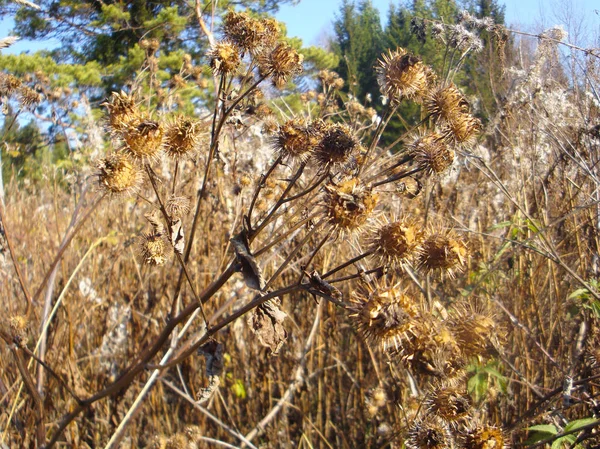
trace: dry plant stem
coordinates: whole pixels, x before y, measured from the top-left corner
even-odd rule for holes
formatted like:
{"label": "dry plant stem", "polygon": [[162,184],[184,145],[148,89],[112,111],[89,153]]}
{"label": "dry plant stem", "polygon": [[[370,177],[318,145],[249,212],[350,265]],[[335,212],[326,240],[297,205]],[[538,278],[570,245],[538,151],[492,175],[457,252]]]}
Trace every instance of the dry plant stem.
{"label": "dry plant stem", "polygon": [[600,425],[600,420],[597,420],[585,426],[577,427],[569,431],[563,432],[558,433],[550,437],[540,441],[534,444],[526,446],[529,449],[534,449],[538,447],[545,447],[549,443],[551,443],[565,436],[593,429]]}
{"label": "dry plant stem", "polygon": [[330,280],[329,279],[328,283],[332,284],[363,277],[364,276],[379,272],[384,268],[381,266],[367,271],[359,270],[358,273],[339,278]]}
{"label": "dry plant stem", "polygon": [[393,176],[387,178],[381,181],[376,182],[372,184],[373,187],[377,187],[383,185],[393,182],[394,182],[417,173],[423,170],[423,168],[419,167],[416,168],[405,172],[399,173]]}
{"label": "dry plant stem", "polygon": [[312,253],[308,260],[305,262],[297,283],[300,284],[304,277],[306,271],[312,262],[312,261],[316,255],[322,248],[329,239],[334,231],[332,227],[320,242]]}
{"label": "dry plant stem", "polygon": [[388,104],[384,113],[383,118],[378,125],[372,140],[366,152],[364,159],[365,163],[361,164],[358,171],[358,175],[360,175],[363,169],[367,167],[366,161],[369,161],[370,156],[372,152],[378,144],[382,134],[392,117],[394,116],[395,112],[399,106],[399,103],[393,106],[392,107],[392,102],[388,102]]}
{"label": "dry plant stem", "polygon": [[26,301],[25,317],[28,317],[31,310],[32,299],[31,295],[23,278],[17,259],[15,255],[11,237],[10,232],[7,227],[7,223],[5,218],[3,205],[0,203],[0,221],[3,227],[4,231],[4,236],[7,243],[9,253],[15,269],[20,286],[25,297]]}
{"label": "dry plant stem", "polygon": [[[291,235],[298,229],[314,219],[321,214],[318,212],[316,212],[302,220],[297,223],[283,234],[264,246],[258,250],[253,253],[256,258]],[[286,225],[284,224],[282,227]]]}
{"label": "dry plant stem", "polygon": [[306,195],[316,189],[329,175],[330,174],[328,170],[319,178],[318,178],[316,182],[303,191],[290,197],[285,199],[283,202],[284,203],[290,202],[302,197]]}
{"label": "dry plant stem", "polygon": [[[247,445],[252,449],[258,449],[246,437],[235,430],[231,428],[212,414],[205,408],[200,405],[188,394],[178,388],[171,382],[161,377],[160,381],[180,396],[185,400],[191,405],[202,413],[214,422],[220,427],[235,438],[239,440]],[[238,447],[236,446],[230,446],[233,447]]]}
{"label": "dry plant stem", "polygon": [[255,189],[250,205],[246,219],[246,222],[248,226],[248,229],[251,229],[251,217],[257,200],[260,192],[264,186],[267,179],[272,173],[282,160],[281,154],[273,163],[265,174],[261,175],[260,181]]}
{"label": "dry plant stem", "polygon": [[373,254],[374,254],[375,250],[370,250],[357,256],[353,258],[324,274],[322,277],[324,279],[349,266]]}
{"label": "dry plant stem", "polygon": [[290,402],[294,394],[297,390],[305,381],[307,355],[311,348],[320,324],[322,313],[323,302],[319,302],[311,330],[306,340],[299,362],[292,379],[287,389],[277,403],[253,429],[246,435],[246,439],[251,441],[257,436],[263,433],[266,427],[284,407],[284,406]]}
{"label": "dry plant stem", "polygon": [[195,0],[195,10],[198,22],[198,24],[203,32],[207,37],[211,46],[215,44],[214,34],[209,30],[202,16],[202,2],[199,0]]}

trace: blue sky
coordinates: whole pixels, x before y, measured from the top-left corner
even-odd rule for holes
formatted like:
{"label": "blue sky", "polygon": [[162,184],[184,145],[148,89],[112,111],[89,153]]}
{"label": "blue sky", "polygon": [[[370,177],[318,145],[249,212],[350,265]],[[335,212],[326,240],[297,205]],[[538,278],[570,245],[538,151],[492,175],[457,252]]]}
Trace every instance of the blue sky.
{"label": "blue sky", "polygon": [[[582,42],[576,38],[577,24],[582,24],[578,33],[582,36],[586,36],[598,45],[600,38],[600,0],[503,0],[499,2],[505,4],[507,24],[511,27],[518,30],[535,32],[556,25],[562,25],[570,34],[572,39],[575,35],[574,43],[590,46],[590,41]],[[302,0],[296,5],[283,5],[276,16],[278,20],[287,23],[288,35],[301,37],[305,44],[313,44],[317,45],[323,42],[325,37],[333,34],[332,23],[340,7],[341,0]],[[58,41],[34,42],[20,41],[4,52],[17,53],[28,50],[33,51],[39,49],[49,49],[58,45]],[[372,0],[373,5],[379,10],[384,22],[391,0]],[[12,20],[0,21],[0,38],[7,36],[12,25]],[[398,4],[400,0],[394,0],[393,4]]]}

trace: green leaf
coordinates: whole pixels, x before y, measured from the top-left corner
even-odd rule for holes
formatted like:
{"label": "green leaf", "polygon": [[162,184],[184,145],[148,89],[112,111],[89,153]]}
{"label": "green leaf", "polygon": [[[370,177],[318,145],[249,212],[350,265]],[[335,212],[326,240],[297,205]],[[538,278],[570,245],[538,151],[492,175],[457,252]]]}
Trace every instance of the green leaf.
{"label": "green leaf", "polygon": [[549,424],[538,424],[540,425],[535,425],[527,428],[527,430],[536,431],[534,432],[540,433],[544,433],[550,435],[554,435],[558,433],[556,426]]}
{"label": "green leaf", "polygon": [[596,423],[600,424],[600,420],[598,420],[594,418],[585,418],[576,420],[570,422],[565,426],[564,431],[565,432],[573,431],[591,424]]}
{"label": "green leaf", "polygon": [[247,395],[245,387],[241,379],[236,379],[234,383],[231,388],[233,393],[239,398],[241,399],[245,399]]}
{"label": "green leaf", "polygon": [[577,298],[586,298],[589,294],[589,290],[585,288],[580,288],[571,293],[567,298],[569,300]]}
{"label": "green leaf", "polygon": [[502,228],[508,227],[512,225],[512,222],[510,221],[504,221],[499,223],[498,223],[489,228],[489,231]]}

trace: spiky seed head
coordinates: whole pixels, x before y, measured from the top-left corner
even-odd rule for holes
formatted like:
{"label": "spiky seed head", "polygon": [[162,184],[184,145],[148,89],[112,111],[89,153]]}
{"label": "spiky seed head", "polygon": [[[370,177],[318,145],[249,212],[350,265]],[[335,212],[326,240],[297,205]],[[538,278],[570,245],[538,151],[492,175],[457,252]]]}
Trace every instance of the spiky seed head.
{"label": "spiky seed head", "polygon": [[376,346],[380,346],[385,352],[402,353],[405,347],[414,336],[414,332],[418,327],[418,311],[415,301],[396,286],[388,287],[364,284],[360,286],[351,298],[352,304],[349,310],[354,326],[367,342]]}
{"label": "spiky seed head", "polygon": [[406,197],[410,199],[416,198],[422,190],[423,186],[421,182],[417,179],[412,177],[406,177],[408,178],[403,178],[395,184],[395,191],[402,196]]}
{"label": "spiky seed head", "polygon": [[467,431],[463,448],[468,449],[504,449],[508,447],[506,439],[501,429],[493,426],[479,425]]}
{"label": "spiky seed head", "polygon": [[27,319],[22,315],[15,315],[9,318],[9,328],[11,336],[14,342],[18,345],[22,345],[26,344],[27,340]]}
{"label": "spiky seed head", "polygon": [[341,234],[358,230],[364,224],[371,215],[374,209],[377,204],[378,196],[372,193],[372,189],[357,178],[352,178],[342,182],[338,185],[327,185],[324,203],[327,215],[329,221]]}
{"label": "spiky seed head", "polygon": [[109,117],[109,123],[112,130],[119,132],[126,128],[130,123],[136,120],[139,116],[139,112],[137,108],[135,100],[133,96],[122,91],[120,92],[113,92],[109,101],[101,104],[107,108]]}
{"label": "spiky seed head", "polygon": [[190,448],[188,439],[186,435],[181,433],[177,433],[169,438],[166,443],[165,449],[186,449]]}
{"label": "spiky seed head", "polygon": [[415,420],[409,430],[405,444],[407,449],[449,449],[453,447],[452,435],[446,424],[434,417],[430,416],[423,419],[419,419]]}
{"label": "spiky seed head", "polygon": [[167,155],[173,158],[180,158],[186,155],[192,154],[201,140],[201,136],[202,128],[199,122],[180,115],[174,119],[167,127],[165,133],[163,146]]}
{"label": "spiky seed head", "polygon": [[476,307],[471,304],[459,304],[452,311],[447,321],[447,325],[455,336],[460,352],[467,358],[475,357],[487,354],[495,346],[499,345],[503,335],[502,329],[497,325],[492,312],[482,307]]}
{"label": "spiky seed head", "polygon": [[218,42],[213,46],[209,52],[210,66],[214,73],[218,75],[226,75],[234,73],[237,71],[241,63],[240,52],[238,48],[234,43],[226,41]]}
{"label": "spiky seed head", "polygon": [[382,388],[375,388],[368,393],[365,399],[366,410],[368,414],[371,418],[377,415],[380,409],[386,405],[387,401],[387,396],[385,390]]}
{"label": "spiky seed head", "polygon": [[324,166],[339,166],[348,162],[354,152],[360,148],[360,143],[350,128],[344,124],[329,124],[324,127],[322,133],[322,138],[317,147],[314,156],[317,162]]}
{"label": "spiky seed head", "polygon": [[124,194],[126,195],[135,193],[138,189],[142,180],[142,174],[138,165],[126,154],[120,152],[116,152],[108,155],[98,163],[98,179],[100,187],[108,193],[114,195]]}
{"label": "spiky seed head", "polygon": [[397,48],[396,51],[389,51],[388,54],[383,54],[377,65],[378,82],[382,93],[389,98],[391,102],[397,102],[403,99],[413,99],[426,89],[428,85],[428,79],[426,71],[423,64],[420,59],[409,53],[403,48]]}
{"label": "spiky seed head", "polygon": [[480,133],[482,126],[479,120],[468,113],[457,113],[442,127],[442,134],[449,142],[467,147],[472,145],[475,141],[476,137]]}
{"label": "spiky seed head", "polygon": [[128,124],[123,131],[123,136],[126,143],[124,150],[134,158],[145,161],[155,159],[159,154],[162,148],[163,136],[163,126],[157,121],[150,119],[139,118]]}
{"label": "spiky seed head", "polygon": [[165,264],[167,260],[166,252],[167,248],[167,244],[162,233],[150,232],[142,235],[139,241],[139,253],[144,263],[150,265],[160,266]]}
{"label": "spiky seed head", "polygon": [[422,249],[419,258],[419,267],[429,271],[439,270],[443,273],[447,273],[450,277],[454,277],[454,272],[463,270],[467,261],[468,251],[466,244],[451,232],[440,231],[442,232],[434,232],[427,236],[422,245]]}
{"label": "spiky seed head", "polygon": [[30,108],[38,104],[42,99],[42,95],[35,90],[27,86],[21,86],[18,90],[19,95],[18,100],[23,108]]}
{"label": "spiky seed head", "polygon": [[454,151],[449,147],[444,139],[440,134],[434,132],[419,137],[410,145],[409,150],[415,161],[428,175],[439,175],[446,171],[452,164],[454,160]]}
{"label": "spiky seed head", "polygon": [[274,139],[274,147],[282,156],[294,159],[305,161],[311,154],[321,140],[321,134],[318,126],[307,126],[303,120],[299,119],[292,119],[279,126],[279,130]]}
{"label": "spiky seed head", "polygon": [[254,19],[247,14],[242,12],[238,13],[230,9],[225,15],[223,21],[223,30],[226,38],[234,43],[240,48],[253,54],[257,54],[273,46],[279,37],[279,28],[276,21],[269,19]]}
{"label": "spiky seed head", "polygon": [[385,224],[379,227],[370,241],[369,248],[375,252],[375,256],[378,257],[381,264],[386,265],[402,266],[406,262],[410,260],[419,253],[421,245],[425,235],[425,231],[411,220],[405,219]]}
{"label": "spiky seed head", "polygon": [[186,196],[180,196],[173,194],[166,200],[165,206],[166,211],[172,219],[182,218],[190,212],[190,198]]}
{"label": "spiky seed head", "polygon": [[273,82],[274,86],[280,89],[283,88],[291,77],[301,73],[303,69],[302,65],[304,57],[288,44],[284,42],[280,42],[270,51],[265,52],[260,55],[259,62],[259,69],[262,76],[270,76]]}
{"label": "spiky seed head", "polygon": [[22,81],[14,75],[10,74],[5,74],[4,72],[0,72],[0,96],[9,96],[22,86]]}
{"label": "spiky seed head", "polygon": [[429,395],[426,406],[428,412],[438,417],[447,423],[454,423],[468,416],[471,409],[472,403],[471,398],[465,390],[457,387],[444,384],[438,384],[432,390]]}
{"label": "spiky seed head", "polygon": [[445,121],[449,121],[458,114],[469,113],[469,103],[459,89],[453,83],[445,86],[438,86],[430,91],[425,97],[424,103],[428,112],[438,119]]}

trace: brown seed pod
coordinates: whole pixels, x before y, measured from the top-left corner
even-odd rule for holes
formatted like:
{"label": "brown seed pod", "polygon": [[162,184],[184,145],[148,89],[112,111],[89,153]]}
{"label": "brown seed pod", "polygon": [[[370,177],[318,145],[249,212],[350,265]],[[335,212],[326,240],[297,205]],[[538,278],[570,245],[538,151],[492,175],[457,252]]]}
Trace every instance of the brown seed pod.
{"label": "brown seed pod", "polygon": [[149,232],[140,237],[139,242],[139,253],[142,259],[145,264],[159,266],[165,264],[167,259],[166,255],[167,245],[163,235],[155,232]]}
{"label": "brown seed pod", "polygon": [[235,73],[238,69],[241,63],[240,52],[239,48],[231,42],[225,41],[221,42],[218,42],[213,46],[209,52],[210,66],[214,73],[218,75],[226,75]]}
{"label": "brown seed pod", "polygon": [[288,80],[293,76],[301,73],[303,69],[302,65],[304,56],[299,53],[287,43],[281,42],[275,46],[272,51],[265,52],[260,55],[259,62],[259,69],[261,76],[270,76],[273,82],[274,86],[280,89],[284,87]]}
{"label": "brown seed pod", "polygon": [[475,141],[477,136],[481,130],[482,126],[480,121],[468,113],[457,113],[446,123],[442,129],[442,134],[447,141],[459,145],[467,147],[472,145]]}
{"label": "brown seed pod", "polygon": [[439,232],[433,232],[429,234],[423,243],[421,252],[419,256],[419,268],[429,271],[439,270],[443,273],[447,273],[450,277],[454,277],[455,272],[463,270],[467,261],[468,253],[467,245],[450,231],[441,231]]}
{"label": "brown seed pod", "polygon": [[508,447],[506,439],[501,429],[493,426],[477,425],[467,431],[463,447],[466,449],[504,449]]}
{"label": "brown seed pod", "polygon": [[504,336],[504,332],[495,321],[493,313],[480,306],[475,306],[470,303],[463,303],[457,305],[451,312],[446,324],[455,336],[459,350],[467,359],[488,354],[492,351],[499,345]]}
{"label": "brown seed pod", "polygon": [[23,108],[30,108],[38,104],[42,99],[42,95],[35,90],[27,86],[21,86],[18,90],[19,95],[18,100]]}
{"label": "brown seed pod", "polygon": [[179,196],[172,194],[167,200],[165,204],[165,209],[171,218],[172,219],[182,218],[190,212],[190,198],[186,196]]}
{"label": "brown seed pod", "polygon": [[472,401],[466,390],[454,386],[443,384],[438,384],[432,389],[426,402],[426,406],[427,412],[432,414],[438,417],[445,422],[450,424],[464,419],[469,415],[472,405]]}
{"label": "brown seed pod", "polygon": [[322,138],[315,151],[314,158],[321,166],[339,166],[348,162],[353,154],[360,148],[360,143],[352,131],[348,126],[341,124],[328,124],[322,128]]}
{"label": "brown seed pod", "polygon": [[279,28],[276,21],[272,19],[255,19],[244,13],[239,13],[230,9],[225,15],[223,19],[223,31],[226,37],[243,50],[253,54],[257,54],[264,50],[273,46],[279,37]]}
{"label": "brown seed pod", "polygon": [[419,253],[425,235],[425,231],[412,220],[404,219],[390,223],[384,224],[377,229],[374,236],[369,240],[369,247],[382,265],[402,266],[405,262],[409,261]]}
{"label": "brown seed pod", "polygon": [[452,164],[454,160],[454,151],[449,147],[444,139],[440,134],[434,133],[430,133],[415,139],[409,147],[410,154],[412,155],[416,164],[429,175],[439,175],[446,171]]}
{"label": "brown seed pod", "polygon": [[5,74],[4,72],[0,72],[0,96],[9,96],[22,86],[21,80],[13,75],[9,74]]}
{"label": "brown seed pod", "polygon": [[450,84],[446,86],[438,86],[426,94],[424,101],[425,106],[428,112],[435,118],[445,121],[450,121],[457,115],[469,112],[470,107],[468,102],[460,90],[454,84]]}
{"label": "brown seed pod", "polygon": [[127,145],[123,149],[136,159],[145,161],[157,158],[162,148],[163,134],[163,127],[159,122],[149,119],[144,119],[140,118],[135,120],[127,125],[123,131],[123,137]]}
{"label": "brown seed pod", "polygon": [[415,420],[409,430],[405,444],[407,449],[449,449],[455,447],[450,430],[444,422],[432,416]]}
{"label": "brown seed pod", "polygon": [[117,152],[108,155],[98,163],[98,179],[100,187],[108,193],[113,195],[122,194],[129,195],[135,193],[138,189],[142,180],[142,174],[138,165],[127,155],[123,153]]}
{"label": "brown seed pod", "polygon": [[167,127],[165,133],[163,146],[167,155],[173,158],[180,158],[186,155],[192,154],[196,149],[201,139],[202,128],[200,122],[188,118],[183,116],[178,116]]}
{"label": "brown seed pod", "polygon": [[19,345],[25,345],[27,342],[27,319],[22,315],[16,315],[9,318],[9,328],[11,336],[14,342]]}
{"label": "brown seed pod", "polygon": [[129,95],[122,91],[120,93],[116,92],[112,93],[110,100],[102,104],[107,108],[109,116],[109,124],[113,131],[119,132],[126,128],[130,123],[134,121],[140,116],[133,96]]}
{"label": "brown seed pod", "polygon": [[279,131],[274,137],[273,147],[283,156],[292,159],[304,161],[311,155],[321,139],[321,134],[317,126],[307,126],[303,120],[299,119],[292,119],[279,126]]}
{"label": "brown seed pod", "polygon": [[358,178],[351,178],[337,185],[329,185],[325,186],[326,192],[324,199],[324,204],[329,222],[341,233],[356,231],[364,224],[372,213],[377,203],[378,197],[372,193],[371,188],[362,183]]}
{"label": "brown seed pod", "polygon": [[396,51],[391,51],[383,55],[377,66],[378,82],[382,93],[389,98],[391,102],[397,102],[403,99],[413,99],[420,95],[428,86],[428,76],[423,64],[420,59],[410,54],[404,48],[397,48]]}

